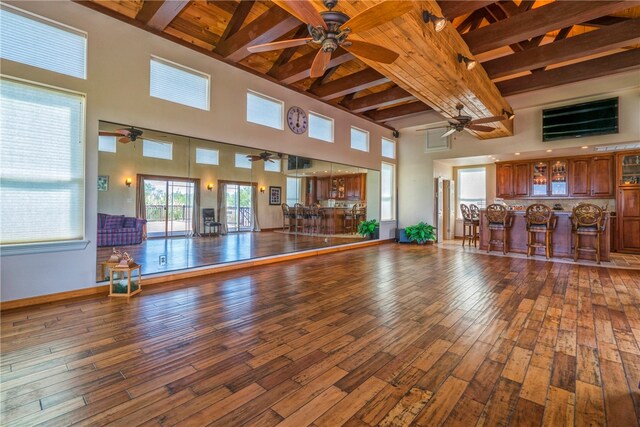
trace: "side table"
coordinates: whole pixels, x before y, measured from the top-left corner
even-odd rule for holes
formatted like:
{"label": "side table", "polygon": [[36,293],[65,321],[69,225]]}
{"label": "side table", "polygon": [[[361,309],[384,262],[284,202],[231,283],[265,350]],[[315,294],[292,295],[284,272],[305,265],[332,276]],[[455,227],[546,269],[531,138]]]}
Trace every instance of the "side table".
{"label": "side table", "polygon": [[[129,297],[141,292],[141,283],[142,279],[141,270],[141,265],[134,263],[127,266],[119,264],[110,268],[111,272],[110,277],[110,291],[109,296],[123,297]],[[114,276],[116,276],[115,282],[114,280]],[[137,274],[133,274],[137,271]]]}

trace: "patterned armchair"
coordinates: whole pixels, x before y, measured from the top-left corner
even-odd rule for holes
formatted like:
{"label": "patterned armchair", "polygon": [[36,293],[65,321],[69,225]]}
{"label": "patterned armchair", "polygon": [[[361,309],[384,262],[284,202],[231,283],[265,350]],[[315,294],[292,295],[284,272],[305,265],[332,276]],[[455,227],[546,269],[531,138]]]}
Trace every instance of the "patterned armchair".
{"label": "patterned armchair", "polygon": [[131,245],[140,244],[144,237],[144,225],[148,222],[144,219],[114,215],[98,213],[97,242],[97,247]]}

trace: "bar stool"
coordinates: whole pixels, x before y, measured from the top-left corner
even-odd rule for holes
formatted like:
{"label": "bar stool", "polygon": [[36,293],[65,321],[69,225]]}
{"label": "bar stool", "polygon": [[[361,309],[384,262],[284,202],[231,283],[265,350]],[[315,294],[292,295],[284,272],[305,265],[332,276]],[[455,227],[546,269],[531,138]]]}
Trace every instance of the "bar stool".
{"label": "bar stool", "polygon": [[462,213],[463,219],[463,239],[462,246],[464,247],[466,241],[468,240],[470,246],[472,242],[476,248],[477,246],[477,226],[479,226],[479,219],[474,219],[471,212],[470,207],[464,204],[460,204],[460,208]]}
{"label": "bar stool", "polygon": [[[535,254],[535,248],[545,248],[545,255],[548,260],[552,255],[552,249],[553,247],[552,238],[556,223],[554,214],[551,208],[543,204],[533,204],[528,207],[525,214],[527,234],[527,256],[531,255],[532,249]],[[544,233],[545,237],[544,242],[537,241],[537,233]]]}
{"label": "bar stool", "polygon": [[354,232],[355,215],[356,213],[355,209],[355,205],[350,209],[345,209],[344,211],[343,222],[343,228],[345,233],[353,234]]}
{"label": "bar stool", "polygon": [[312,234],[316,234],[319,232],[321,216],[320,218],[320,208],[319,204],[313,204],[306,208],[305,209],[304,217],[305,225],[305,230]]}
{"label": "bar stool", "polygon": [[[595,252],[597,264],[600,264],[600,235],[604,232],[606,215],[602,208],[593,204],[582,203],[573,208],[571,219],[572,221],[572,231],[574,235],[574,263],[578,258],[579,251],[588,252]],[[580,246],[581,236],[591,236],[595,237],[595,246]]]}
{"label": "bar stool", "polygon": [[480,240],[480,232],[479,234],[480,226],[480,211],[478,206],[474,204],[469,204],[469,208],[471,212],[472,219],[474,223],[474,230],[473,228],[474,239],[476,242]]}
{"label": "bar stool", "polygon": [[357,227],[362,221],[366,221],[366,205],[365,205],[361,203],[357,203],[354,207],[353,209],[355,223],[354,225],[357,229]]}
{"label": "bar stool", "polygon": [[290,217],[293,221],[294,232],[304,231],[304,206],[299,203],[295,203],[294,206],[293,215]]}
{"label": "bar stool", "polygon": [[283,216],[283,224],[282,229],[283,231],[287,230],[290,231],[291,227],[291,221],[292,213],[289,206],[285,203],[282,203],[281,205]]}
{"label": "bar stool", "polygon": [[[488,254],[491,249],[491,245],[501,245],[503,250],[503,254],[506,254],[508,245],[508,238],[507,231],[510,225],[507,208],[505,206],[498,204],[492,204],[487,207],[485,215],[488,223],[489,236],[487,250]],[[502,231],[502,239],[493,239],[493,231]]]}

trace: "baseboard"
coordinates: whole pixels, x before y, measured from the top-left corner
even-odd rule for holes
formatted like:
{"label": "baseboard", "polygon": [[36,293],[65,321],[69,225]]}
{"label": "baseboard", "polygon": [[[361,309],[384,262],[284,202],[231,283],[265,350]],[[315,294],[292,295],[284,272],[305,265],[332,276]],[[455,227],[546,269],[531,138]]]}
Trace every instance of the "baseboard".
{"label": "baseboard", "polygon": [[[168,273],[160,275],[144,276],[142,283],[143,287],[164,284],[168,282],[247,268],[254,267],[321,255],[379,245],[393,241],[393,238],[388,240],[373,240],[338,246],[275,256],[226,264],[208,266],[177,273]],[[107,295],[109,290],[107,284],[99,284],[93,287],[9,301],[0,302],[0,311],[29,307],[49,303],[64,301],[74,298],[90,296],[102,294]]]}

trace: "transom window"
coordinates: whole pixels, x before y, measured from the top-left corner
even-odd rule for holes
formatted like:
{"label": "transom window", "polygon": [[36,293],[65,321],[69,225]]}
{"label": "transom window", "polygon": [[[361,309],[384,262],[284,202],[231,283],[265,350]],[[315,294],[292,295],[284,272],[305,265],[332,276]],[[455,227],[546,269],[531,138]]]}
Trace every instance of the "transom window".
{"label": "transom window", "polygon": [[309,137],[333,143],[334,141],[334,120],[330,118],[313,112],[309,112],[309,120],[308,133]]}
{"label": "transom window", "polygon": [[211,149],[200,148],[196,148],[196,163],[202,164],[213,165],[219,165],[219,150]]}
{"label": "transom window", "polygon": [[248,157],[247,158],[247,154],[240,153],[236,153],[235,156],[235,167],[240,168],[252,169],[252,163]]}
{"label": "transom window", "polygon": [[381,154],[382,156],[387,158],[394,159],[396,158],[395,149],[395,142],[391,140],[386,138],[382,138],[381,143]]}
{"label": "transom window", "polygon": [[117,137],[113,136],[99,135],[98,147],[99,151],[106,152],[116,153],[117,149],[117,143],[116,138]]}
{"label": "transom window", "polygon": [[264,170],[270,172],[281,172],[281,160],[279,159],[273,159],[272,157],[271,161],[265,161],[264,164]]}
{"label": "transom window", "polygon": [[282,101],[251,91],[247,91],[247,121],[261,125],[281,130],[284,129],[284,104]]}
{"label": "transom window", "polygon": [[167,142],[156,141],[148,139],[143,139],[143,157],[149,157],[168,160],[172,160],[173,143]]}
{"label": "transom window", "polygon": [[351,127],[351,148],[356,150],[368,152],[369,150],[369,134],[368,132],[355,127]]}
{"label": "transom window", "polygon": [[209,90],[210,76],[200,72],[178,64],[156,57],[151,57],[150,64],[150,96],[204,110],[209,110]]}

